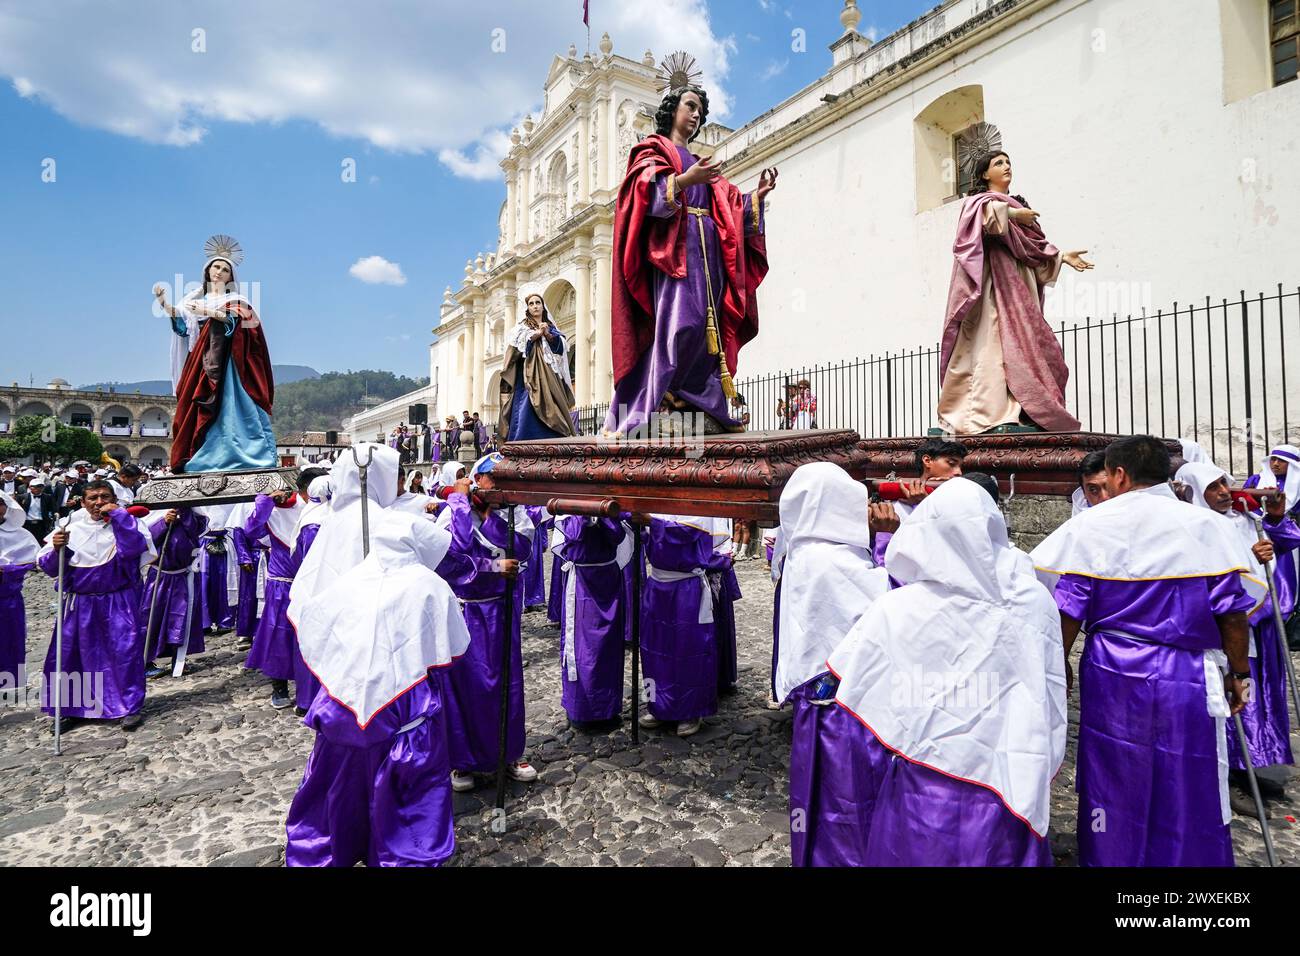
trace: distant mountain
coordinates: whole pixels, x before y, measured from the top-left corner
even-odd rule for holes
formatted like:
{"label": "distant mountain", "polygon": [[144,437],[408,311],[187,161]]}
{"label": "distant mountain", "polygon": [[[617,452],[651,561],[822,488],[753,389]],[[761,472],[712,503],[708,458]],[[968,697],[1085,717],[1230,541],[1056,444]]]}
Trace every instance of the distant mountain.
{"label": "distant mountain", "polygon": [[[143,394],[156,395],[170,395],[172,392],[170,380],[148,380],[135,382],[102,382],[79,386],[82,390],[112,389],[119,393],[129,394],[138,391]],[[306,380],[320,379],[320,373],[310,367],[298,365],[272,365],[275,384],[278,386]]]}
{"label": "distant mountain", "polygon": [[273,420],[277,435],[300,431],[321,431],[341,428],[343,420],[370,404],[395,398],[428,384],[428,378],[410,378],[380,370],[332,372],[281,387],[277,381]]}

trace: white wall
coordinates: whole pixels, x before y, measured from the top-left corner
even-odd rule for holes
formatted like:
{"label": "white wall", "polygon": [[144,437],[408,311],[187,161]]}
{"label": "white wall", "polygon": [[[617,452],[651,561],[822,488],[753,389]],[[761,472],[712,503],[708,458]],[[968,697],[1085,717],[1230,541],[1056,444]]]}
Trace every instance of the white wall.
{"label": "white wall", "polygon": [[[1060,297],[1049,302],[1049,319],[1082,320],[1084,314],[1130,309],[1273,289],[1300,281],[1300,151],[1300,82],[1224,105],[1224,59],[1219,0],[1062,0],[820,132],[761,162],[781,167],[781,179],[768,211],[770,272],[760,292],[761,335],[742,352],[740,376],[936,342],[943,319],[959,202],[917,215],[912,119],[946,91],[969,84],[982,84],[986,119],[1000,128],[1015,171],[1013,191],[1023,193],[1040,212],[1048,237],[1063,249],[1087,249],[1098,267],[1082,281],[1067,276]],[[759,169],[739,167],[738,186],[753,189]]]}

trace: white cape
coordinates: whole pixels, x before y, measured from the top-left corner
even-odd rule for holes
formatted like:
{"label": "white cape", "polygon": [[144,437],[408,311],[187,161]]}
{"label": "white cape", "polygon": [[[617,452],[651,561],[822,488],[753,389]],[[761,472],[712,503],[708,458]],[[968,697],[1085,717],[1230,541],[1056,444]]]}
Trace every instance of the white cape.
{"label": "white cape", "polygon": [[0,499],[6,506],[6,516],[0,524],[0,565],[20,565],[34,562],[40,547],[36,539],[25,527],[25,515],[17,501],[7,493],[0,493]]}
{"label": "white cape", "polygon": [[1071,574],[1102,579],[1131,581],[1210,576],[1246,571],[1246,563],[1238,545],[1212,511],[1189,508],[1163,483],[1110,498],[1069,519],[1032,551],[1030,556],[1044,583],[1053,588],[1060,575]]}
{"label": "white cape", "polygon": [[1005,522],[990,496],[975,483],[957,477],[944,484],[916,508],[891,539],[886,554],[891,575],[906,585],[879,597],[830,656],[829,667],[841,679],[836,700],[858,717],[887,749],[948,776],[986,787],[1040,836],[1046,833],[1050,812],[1050,784],[1065,754],[1067,723],[1065,669],[1058,612],[1052,596],[1037,580],[1027,555],[1008,544]]}
{"label": "white cape", "polygon": [[867,520],[868,492],[863,484],[852,479],[842,468],[828,462],[803,465],[792,474],[779,499],[780,524],[785,542],[775,687],[777,701],[784,701],[795,688],[826,670],[826,659],[871,604],[890,589],[887,571],[873,565]]}
{"label": "white cape", "polygon": [[[290,604],[287,615],[295,626],[306,605],[313,597],[332,585],[336,579],[360,563],[363,559],[362,510],[360,472],[351,452],[346,452],[333,464],[329,480],[333,491],[328,515],[324,518],[311,548],[303,559],[290,590]],[[397,451],[384,445],[364,443],[353,447],[360,460],[365,461],[368,449],[374,453],[367,474],[368,515],[372,532],[378,515],[396,499],[400,458]]]}
{"label": "white cape", "polygon": [[412,515],[376,509],[371,521],[371,550],[366,559],[340,576],[301,608],[295,620],[302,657],[330,697],[352,712],[363,729],[381,710],[427,677],[429,668],[445,666],[468,649],[470,637],[457,600],[449,585],[433,571],[451,546],[451,535]]}

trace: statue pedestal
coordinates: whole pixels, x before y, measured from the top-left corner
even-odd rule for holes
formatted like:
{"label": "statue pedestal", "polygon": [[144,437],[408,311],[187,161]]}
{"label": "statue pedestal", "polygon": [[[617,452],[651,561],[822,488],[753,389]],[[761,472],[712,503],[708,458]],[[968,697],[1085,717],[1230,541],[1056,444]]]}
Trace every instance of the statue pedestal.
{"label": "statue pedestal", "polygon": [[727,517],[776,523],[780,493],[797,466],[822,461],[838,464],[857,480],[866,477],[869,454],[860,447],[857,433],[850,430],[807,430],[736,433],[683,440],[665,439],[618,441],[595,437],[562,438],[508,443],[502,448],[504,458],[492,471],[495,490],[482,495],[487,501],[542,505],[556,499],[595,507],[613,501],[620,511]]}
{"label": "statue pedestal", "polygon": [[[969,450],[962,469],[968,472],[984,472],[996,478],[1004,495],[1011,493],[1013,479],[1015,494],[1069,497],[1078,486],[1078,469],[1084,457],[1092,451],[1105,449],[1118,435],[1088,432],[1015,432],[954,438]],[[925,438],[917,437],[862,440],[858,446],[868,457],[866,476],[872,478],[884,478],[892,473],[906,478],[918,474],[913,451]],[[1181,445],[1175,440],[1166,439],[1165,443],[1177,467],[1182,461]]]}
{"label": "statue pedestal", "polygon": [[182,473],[153,479],[147,482],[135,498],[135,503],[151,508],[192,507],[235,504],[254,500],[258,494],[269,494],[279,490],[296,491],[297,467],[215,472]]}

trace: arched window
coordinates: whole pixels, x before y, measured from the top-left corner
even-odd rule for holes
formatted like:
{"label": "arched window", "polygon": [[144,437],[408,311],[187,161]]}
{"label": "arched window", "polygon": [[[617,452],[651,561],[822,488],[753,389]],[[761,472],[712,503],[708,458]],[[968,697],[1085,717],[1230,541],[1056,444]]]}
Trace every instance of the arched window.
{"label": "arched window", "polygon": [[[951,200],[961,197],[969,187],[974,163],[980,150],[996,139],[1000,147],[1000,136],[996,128],[985,121],[982,85],[970,85],[949,91],[931,102],[914,120],[916,207],[918,214],[938,207]],[[969,163],[964,169],[962,158],[969,158]]]}

